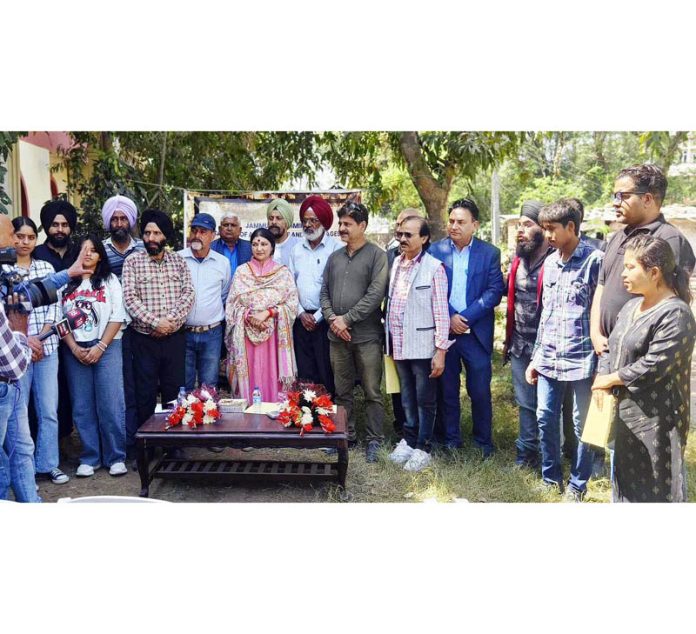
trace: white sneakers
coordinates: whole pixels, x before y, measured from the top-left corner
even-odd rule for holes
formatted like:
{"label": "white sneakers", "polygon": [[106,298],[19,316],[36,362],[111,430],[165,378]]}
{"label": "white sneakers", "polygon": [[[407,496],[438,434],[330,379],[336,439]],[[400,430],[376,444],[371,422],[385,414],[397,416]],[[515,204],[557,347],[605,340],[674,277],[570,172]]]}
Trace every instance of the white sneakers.
{"label": "white sneakers", "polygon": [[417,472],[429,466],[432,461],[431,455],[423,450],[415,449],[404,466],[404,470],[413,472]]}
{"label": "white sneakers", "polygon": [[[77,469],[76,474],[77,477],[89,477],[93,476],[96,470],[100,468],[101,464],[94,467],[86,464],[80,464]],[[119,476],[127,474],[128,472],[127,468],[124,462],[116,462],[109,467],[109,474],[112,476]]]}
{"label": "white sneakers", "polygon": [[76,474],[77,477],[90,477],[94,475],[95,470],[99,469],[100,467],[99,465],[94,467],[90,465],[84,464],[80,464],[77,469]]}
{"label": "white sneakers", "polygon": [[124,462],[117,462],[112,464],[109,470],[109,474],[112,476],[118,476],[126,474],[128,471],[126,466]]}
{"label": "white sneakers", "polygon": [[405,439],[402,439],[398,444],[393,451],[389,456],[389,459],[396,464],[401,465],[405,464],[411,457],[414,451],[407,443]]}

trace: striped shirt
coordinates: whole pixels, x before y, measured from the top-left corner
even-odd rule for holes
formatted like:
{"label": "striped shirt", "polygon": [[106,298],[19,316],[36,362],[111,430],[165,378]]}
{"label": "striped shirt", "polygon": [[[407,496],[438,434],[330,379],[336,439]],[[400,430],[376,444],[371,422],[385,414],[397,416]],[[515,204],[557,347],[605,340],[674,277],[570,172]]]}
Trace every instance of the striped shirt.
{"label": "striped shirt", "polygon": [[0,377],[10,381],[18,380],[24,375],[31,360],[31,349],[29,348],[27,338],[23,333],[13,332],[10,327],[2,302],[0,302]]}
{"label": "striped shirt", "polygon": [[[58,302],[46,306],[42,306],[34,308],[29,315],[28,336],[38,336],[41,332],[45,324],[54,324],[62,319],[62,314]],[[47,276],[53,275],[55,272],[54,268],[49,262],[32,258],[29,270],[17,265],[17,270],[22,276],[24,281],[33,280]],[[57,335],[52,335],[43,342],[43,352],[44,356],[48,356],[56,350],[59,341]]]}
{"label": "striped shirt", "polygon": [[133,253],[137,251],[145,251],[144,245],[142,240],[133,238],[131,235],[129,245],[125,252],[121,253],[113,244],[112,238],[108,238],[103,241],[108,258],[112,273],[121,281],[123,265],[126,258]]}
{"label": "striped shirt", "polygon": [[[395,360],[402,360],[404,335],[403,326],[409,290],[417,271],[416,264],[420,261],[421,255],[410,260],[403,258],[397,267],[394,278],[392,294],[389,303],[388,324],[392,347],[392,355]],[[446,351],[454,341],[448,341],[450,321],[448,302],[448,284],[444,266],[439,266],[433,278],[433,291],[432,296],[433,314],[435,325],[435,347]]]}
{"label": "striped shirt", "polygon": [[177,329],[182,327],[195,299],[195,293],[189,269],[183,258],[178,254],[166,251],[162,260],[158,261],[143,251],[132,253],[124,263],[122,278],[124,303],[132,319],[134,329],[143,334],[151,334],[158,324],[161,317],[173,320]]}
{"label": "striped shirt", "polygon": [[575,381],[590,377],[595,370],[596,358],[590,337],[590,309],[598,281],[603,253],[581,240],[567,263],[563,262],[559,250],[553,253],[545,260],[542,297],[543,307],[531,363],[538,372],[548,378],[560,381]]}

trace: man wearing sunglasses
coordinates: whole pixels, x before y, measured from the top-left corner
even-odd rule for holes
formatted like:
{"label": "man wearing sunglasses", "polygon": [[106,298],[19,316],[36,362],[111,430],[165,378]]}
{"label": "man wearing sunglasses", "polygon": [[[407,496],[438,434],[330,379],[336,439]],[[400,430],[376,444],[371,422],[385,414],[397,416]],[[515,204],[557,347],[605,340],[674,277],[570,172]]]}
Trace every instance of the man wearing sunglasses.
{"label": "man wearing sunglasses", "polygon": [[608,338],[615,324],[619,311],[632,296],[626,291],[621,277],[626,242],[634,236],[643,233],[665,239],[671,246],[677,263],[691,275],[696,262],[692,248],[685,236],[675,227],[666,221],[661,211],[667,188],[667,180],[661,169],[655,165],[645,164],[625,168],[620,172],[614,185],[613,203],[618,222],[624,224],[625,228],[616,232],[609,241],[599,276],[598,286],[593,299],[591,318],[591,336],[594,349],[600,357],[599,372],[605,371],[604,362],[608,361]]}
{"label": "man wearing sunglasses", "polygon": [[[390,272],[394,261],[401,253],[401,241],[395,236],[399,231],[404,220],[409,217],[423,217],[423,212],[415,208],[407,208],[400,212],[396,219],[393,240],[388,244],[387,251],[388,267]],[[400,392],[391,394],[392,402],[392,406],[394,417],[393,428],[396,435],[399,439],[403,438],[403,427],[406,420],[405,413],[403,409]]]}

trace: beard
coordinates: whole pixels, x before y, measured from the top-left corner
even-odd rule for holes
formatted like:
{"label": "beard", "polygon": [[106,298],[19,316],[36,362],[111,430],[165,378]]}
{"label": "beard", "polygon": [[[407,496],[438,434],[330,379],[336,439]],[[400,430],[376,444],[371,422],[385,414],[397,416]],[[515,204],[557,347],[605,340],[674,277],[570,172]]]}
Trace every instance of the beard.
{"label": "beard", "polygon": [[323,236],[324,230],[322,226],[312,230],[303,229],[303,233],[306,239],[310,241],[315,241],[319,239]]}
{"label": "beard", "polygon": [[145,249],[149,255],[159,255],[163,251],[167,241],[165,239],[160,242],[153,241],[145,242]]}
{"label": "beard", "polygon": [[284,232],[282,228],[275,225],[273,225],[268,228],[270,232],[274,237],[275,238],[282,236],[283,232]]}
{"label": "beard", "polygon": [[122,228],[112,229],[109,231],[113,241],[120,243],[126,242],[129,236],[129,232],[127,229],[120,227]]}
{"label": "beard", "polygon": [[62,233],[56,234],[48,234],[46,240],[49,244],[55,248],[62,248],[66,246],[69,239],[69,235]]}
{"label": "beard", "polygon": [[530,240],[519,241],[516,248],[516,255],[526,260],[528,260],[539,248],[542,244],[544,239],[542,232],[535,232],[532,236]]}

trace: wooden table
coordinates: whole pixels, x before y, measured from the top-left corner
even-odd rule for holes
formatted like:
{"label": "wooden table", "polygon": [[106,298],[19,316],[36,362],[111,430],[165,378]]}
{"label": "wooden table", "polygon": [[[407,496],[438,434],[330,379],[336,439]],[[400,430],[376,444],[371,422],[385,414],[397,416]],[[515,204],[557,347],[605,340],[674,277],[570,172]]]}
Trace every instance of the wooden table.
{"label": "wooden table", "polygon": [[[165,430],[167,412],[155,414],[140,427],[136,434],[137,463],[141,482],[140,497],[148,497],[150,482],[156,477],[165,478],[226,479],[245,481],[261,479],[292,481],[323,480],[337,480],[340,485],[345,487],[348,459],[348,444],[346,432],[346,415],[344,407],[338,407],[337,413],[332,416],[336,426],[335,433],[325,434],[320,428],[316,428],[300,437],[298,427],[286,428],[265,415],[253,414],[224,414],[221,419],[210,425],[202,425],[194,429],[181,425]],[[193,447],[216,447],[290,448],[313,449],[328,447],[336,448],[338,460],[334,462],[263,460],[198,459],[194,460],[169,458],[165,454],[151,467],[147,459],[148,449],[159,447],[167,449]]]}

